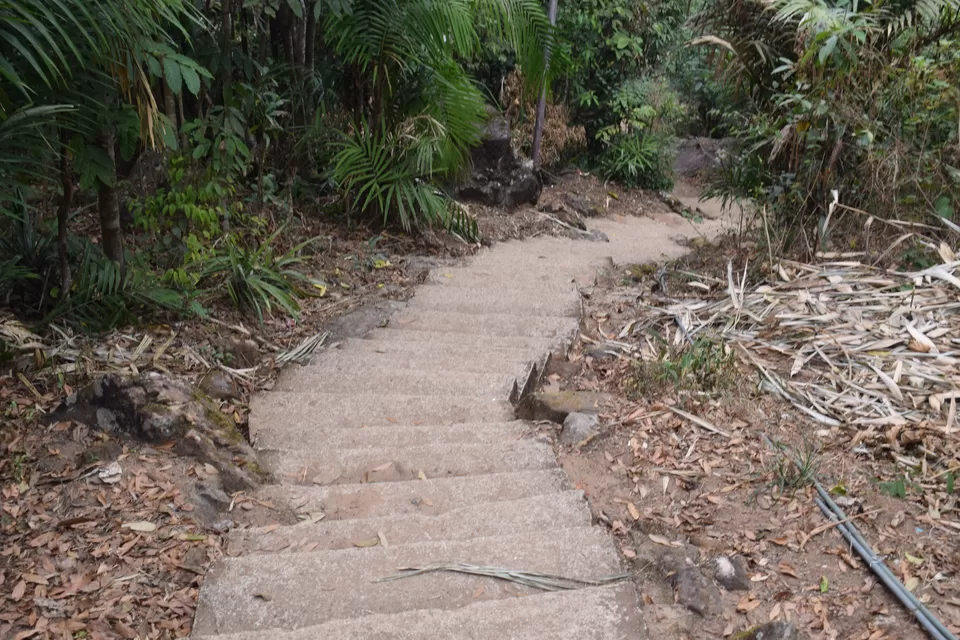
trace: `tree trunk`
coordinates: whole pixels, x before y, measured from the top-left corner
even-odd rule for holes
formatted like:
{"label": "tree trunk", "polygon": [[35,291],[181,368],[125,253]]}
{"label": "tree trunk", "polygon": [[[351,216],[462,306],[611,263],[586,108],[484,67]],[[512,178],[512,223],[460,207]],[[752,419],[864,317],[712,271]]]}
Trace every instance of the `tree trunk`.
{"label": "tree trunk", "polygon": [[[545,74],[541,91],[537,107],[534,131],[534,136],[532,144],[531,157],[534,167],[539,167],[539,159],[545,115],[547,84],[546,72],[549,68],[550,62],[550,51],[549,49],[544,53],[545,61]],[[558,6],[558,0],[550,0],[548,12],[548,16],[551,27],[556,26]]]}
{"label": "tree trunk", "polygon": [[[181,128],[187,122],[183,100],[183,91],[177,96],[177,109],[179,116],[179,120]],[[182,149],[185,149],[187,144],[187,136],[179,129],[180,133],[180,144]]]}
{"label": "tree trunk", "polygon": [[65,129],[61,129],[60,137],[61,143],[60,172],[63,192],[57,213],[58,226],[57,241],[60,275],[60,283],[61,299],[69,298],[72,284],[72,278],[67,249],[67,231],[69,211],[72,205],[74,189],[71,169],[68,156],[68,150],[69,134]]}
{"label": "tree trunk", "polygon": [[[124,266],[123,238],[120,222],[119,200],[116,189],[115,182],[112,186],[100,181],[99,184],[98,201],[101,230],[101,245],[106,257],[120,264],[122,271]],[[112,163],[115,163],[114,134],[110,131],[103,130],[97,135],[97,143],[105,153],[107,153]]]}
{"label": "tree trunk", "polygon": [[288,5],[284,4],[281,8],[280,14],[281,36],[285,59],[289,64],[294,65],[296,61],[294,50],[294,22],[291,11]]}
{"label": "tree trunk", "polygon": [[292,36],[293,40],[294,61],[298,68],[303,68],[305,60],[305,39],[304,20],[294,17],[293,22]]}
{"label": "tree trunk", "polygon": [[221,24],[222,34],[223,75],[223,95],[225,105],[229,106],[232,100],[232,44],[233,40],[232,27],[232,0],[222,0],[222,6]]}
{"label": "tree trunk", "polygon": [[176,132],[179,129],[177,120],[176,105],[176,98],[166,79],[166,75],[164,73],[163,86],[164,112],[166,116],[170,121]]}
{"label": "tree trunk", "polygon": [[309,2],[307,7],[304,60],[304,67],[311,76],[314,69],[314,65],[317,27],[316,6],[319,0],[313,0],[313,2]]}

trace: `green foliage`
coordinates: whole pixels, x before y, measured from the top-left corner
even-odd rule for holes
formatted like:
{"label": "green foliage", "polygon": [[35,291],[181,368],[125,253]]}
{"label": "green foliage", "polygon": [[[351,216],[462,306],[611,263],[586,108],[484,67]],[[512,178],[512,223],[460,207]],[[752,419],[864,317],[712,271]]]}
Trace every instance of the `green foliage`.
{"label": "green foliage", "polygon": [[334,178],[341,187],[355,198],[354,206],[360,210],[382,216],[385,223],[395,215],[403,228],[409,230],[414,224],[439,225],[449,229],[456,228],[467,235],[469,240],[476,240],[476,226],[463,211],[432,183],[431,178],[448,172],[452,167],[444,162],[445,133],[441,125],[431,118],[424,116],[404,124],[399,135],[381,132],[377,135],[354,136],[346,139],[336,158]]}
{"label": "green foliage", "polygon": [[253,156],[244,138],[249,128],[244,112],[238,108],[230,105],[212,107],[205,118],[194,120],[183,125],[183,133],[188,137],[192,151],[191,156],[194,161],[209,163],[213,174],[231,180],[246,174]]}
{"label": "green foliage", "polygon": [[658,363],[658,379],[680,386],[708,391],[713,391],[727,387],[730,383],[734,365],[734,357],[723,341],[708,337],[701,337],[678,353],[672,353],[668,350]]}
{"label": "green foliage", "polygon": [[618,135],[610,140],[598,161],[600,170],[605,179],[613,180],[626,187],[659,190],[670,190],[673,186],[673,174],[671,166],[672,156],[668,151],[667,142],[661,137],[651,134],[634,133],[630,134]]}
{"label": "green foliage", "polygon": [[232,236],[228,237],[224,247],[212,257],[194,265],[200,274],[201,284],[205,281],[212,283],[212,291],[224,287],[231,302],[239,309],[253,312],[262,325],[265,314],[270,314],[277,308],[295,318],[299,316],[300,307],[297,296],[311,295],[322,296],[326,289],[324,284],[308,277],[293,268],[304,261],[299,254],[313,239],[306,241],[279,255],[275,253],[273,245],[278,235],[278,231],[255,247],[248,247]]}
{"label": "green foliage", "polygon": [[172,270],[164,276],[186,286],[188,280],[180,267],[185,263],[201,260],[207,253],[211,245],[221,236],[223,223],[240,214],[243,206],[238,202],[223,206],[235,195],[235,188],[227,181],[196,174],[197,170],[185,156],[173,156],[170,161],[168,175],[171,185],[170,189],[160,188],[154,195],[131,201],[130,206],[137,227],[149,234],[151,241],[150,254],[157,269]]}
{"label": "green foliage", "polygon": [[893,480],[878,483],[878,487],[881,493],[894,498],[905,499],[910,491],[914,491],[921,494],[923,490],[921,486],[905,477],[901,476]]}
{"label": "green foliage", "polygon": [[820,464],[820,452],[814,443],[804,439],[800,448],[796,451],[792,451],[788,446],[779,442],[775,443],[775,457],[770,469],[773,473],[773,483],[776,487],[778,499],[787,494],[793,495],[796,491],[801,490],[815,482]]}
{"label": "green foliage", "polygon": [[762,3],[713,0],[701,17],[701,24],[712,33],[702,42],[718,47],[728,72],[740,74],[751,94],[753,105],[739,129],[741,155],[731,161],[715,190],[728,198],[756,197],[775,212],[784,231],[795,234],[798,226],[814,230],[823,226],[833,190],[838,190],[841,203],[887,217],[913,220],[930,216],[952,218],[960,205],[960,183],[953,171],[960,163],[957,128],[960,78],[960,44],[948,36],[955,29],[959,4],[954,0],[935,0],[914,4],[886,5],[814,0],[781,0],[771,12]]}
{"label": "green foliage", "polygon": [[73,286],[69,296],[61,296],[59,301],[43,319],[43,324],[58,322],[70,324],[85,332],[95,333],[140,322],[164,312],[176,314],[205,314],[203,307],[185,293],[164,285],[153,271],[136,264],[128,264],[123,272],[117,263],[106,258],[96,245],[87,245],[82,259],[74,275]]}
{"label": "green foliage", "polygon": [[5,300],[8,294],[15,290],[19,289],[32,283],[38,279],[38,275],[19,263],[19,256],[14,256],[0,261],[0,301]]}
{"label": "green foliage", "polygon": [[649,362],[643,361],[635,362],[632,374],[625,379],[623,390],[629,394],[642,396],[650,393],[650,390],[667,387],[711,393],[719,392],[729,387],[733,382],[736,370],[733,354],[721,340],[706,336],[698,337],[693,343],[675,347],[666,344],[661,336],[655,333],[651,335],[662,350],[657,360]]}
{"label": "green foliage", "polygon": [[644,106],[634,104],[629,94],[634,84],[641,78],[663,68],[671,53],[680,45],[681,26],[685,18],[683,4],[669,2],[639,3],[633,0],[571,0],[564,3],[559,15],[558,28],[563,64],[562,74],[567,78],[567,102],[576,110],[576,119],[586,125],[591,148],[595,153],[602,145],[601,131],[619,128],[623,115],[623,99],[630,104],[628,110]]}
{"label": "green foliage", "polygon": [[550,44],[550,27],[538,0],[453,0],[441,4],[423,0],[354,0],[351,11],[328,17],[326,34],[339,56],[356,72],[350,104],[355,126],[335,157],[334,179],[354,209],[389,221],[393,218],[406,230],[417,224],[447,226],[466,219],[435,185],[439,180],[456,176],[466,167],[469,148],[478,141],[486,114],[482,95],[461,64],[481,54],[481,36],[511,45],[528,83],[536,88],[545,73],[544,51]]}

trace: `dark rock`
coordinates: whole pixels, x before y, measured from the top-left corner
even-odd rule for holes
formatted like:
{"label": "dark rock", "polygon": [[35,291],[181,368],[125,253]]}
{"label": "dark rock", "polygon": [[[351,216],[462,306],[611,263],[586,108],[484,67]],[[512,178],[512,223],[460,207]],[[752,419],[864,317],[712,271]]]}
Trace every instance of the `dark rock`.
{"label": "dark rock", "polygon": [[214,346],[227,357],[225,363],[232,368],[248,368],[253,367],[259,364],[261,360],[261,354],[259,346],[254,340],[248,339],[225,338],[217,341]]}
{"label": "dark rock", "polygon": [[505,199],[503,204],[506,208],[511,209],[524,204],[536,204],[542,192],[542,182],[533,167],[532,162],[526,161],[515,168],[506,183],[506,190]]}
{"label": "dark rock", "polygon": [[499,206],[511,209],[524,204],[536,204],[542,191],[542,180],[530,161],[524,161],[513,151],[508,120],[498,113],[493,111],[484,129],[480,144],[471,151],[472,174],[457,190],[457,196],[462,199],[480,202],[489,206]]}
{"label": "dark rock", "polygon": [[677,145],[675,158],[673,164],[673,170],[679,176],[691,177],[707,175],[720,169],[724,160],[728,157],[733,146],[733,138],[717,139],[698,137],[681,140]]}
{"label": "dark rock", "polygon": [[707,577],[694,560],[700,554],[696,548],[688,545],[681,548],[668,547],[654,542],[644,533],[634,530],[632,534],[636,556],[634,561],[636,566],[653,568],[663,577],[668,578],[674,590],[676,602],[705,618],[722,612],[723,604],[721,593],[712,580]]}
{"label": "dark rock", "polygon": [[224,492],[220,477],[214,476],[194,485],[189,495],[190,501],[195,505],[194,516],[203,524],[209,526],[219,521],[221,513],[226,513],[232,499]]}
{"label": "dark rock", "polygon": [[697,566],[686,566],[679,571],[673,573],[670,577],[676,593],[676,601],[699,615],[706,617],[719,613],[722,609],[722,599],[719,591],[712,581],[705,576]]}
{"label": "dark rock", "polygon": [[615,397],[609,394],[585,391],[572,391],[544,392],[529,393],[517,407],[517,414],[521,419],[534,420],[547,420],[562,424],[568,415],[572,413],[599,413],[603,407],[613,404]]}
{"label": "dark rock", "polygon": [[563,422],[563,427],[560,434],[560,441],[565,444],[574,445],[598,433],[599,419],[596,414],[578,413],[574,412],[567,415]]}
{"label": "dark rock", "polygon": [[740,559],[736,557],[720,556],[715,559],[713,565],[715,580],[722,586],[729,591],[749,591],[751,588],[751,583]]}
{"label": "dark rock", "polygon": [[209,463],[218,470],[223,489],[232,492],[256,487],[263,481],[254,450],[244,439],[231,418],[225,416],[208,396],[186,383],[155,372],[129,377],[109,373],[73,394],[45,419],[49,422],[68,420],[98,427],[114,435],[129,437],[151,444],[174,443],[174,452],[192,456]]}
{"label": "dark rock", "polygon": [[239,397],[238,389],[232,378],[224,372],[218,369],[213,369],[203,376],[198,385],[199,389],[210,397],[217,399],[234,399]]}
{"label": "dark rock", "polygon": [[593,344],[585,348],[583,352],[583,356],[592,358],[598,361],[616,360],[622,351],[621,347],[605,343]]}
{"label": "dark rock", "polygon": [[609,237],[603,232],[599,230],[593,229],[595,230],[589,230],[581,234],[581,239],[587,240],[595,242],[610,242]]}
{"label": "dark rock", "polygon": [[564,203],[568,206],[575,212],[581,216],[586,217],[596,217],[602,215],[602,209],[595,203],[586,197],[567,192],[563,195]]}
{"label": "dark rock", "polygon": [[792,623],[778,620],[738,633],[732,635],[730,640],[801,640],[800,633]]}

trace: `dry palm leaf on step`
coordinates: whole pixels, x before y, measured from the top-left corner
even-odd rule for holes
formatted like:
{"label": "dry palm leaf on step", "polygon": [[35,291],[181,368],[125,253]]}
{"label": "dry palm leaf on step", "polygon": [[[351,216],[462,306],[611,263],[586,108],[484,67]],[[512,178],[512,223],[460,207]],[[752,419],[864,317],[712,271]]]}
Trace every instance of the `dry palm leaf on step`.
{"label": "dry palm leaf on step", "polygon": [[541,573],[510,570],[502,567],[480,566],[461,563],[439,563],[417,568],[404,568],[396,575],[377,580],[377,582],[385,582],[435,572],[452,572],[493,578],[516,583],[533,588],[548,591],[572,590],[581,588],[613,584],[630,578],[630,574],[622,574],[591,580],[583,580]]}

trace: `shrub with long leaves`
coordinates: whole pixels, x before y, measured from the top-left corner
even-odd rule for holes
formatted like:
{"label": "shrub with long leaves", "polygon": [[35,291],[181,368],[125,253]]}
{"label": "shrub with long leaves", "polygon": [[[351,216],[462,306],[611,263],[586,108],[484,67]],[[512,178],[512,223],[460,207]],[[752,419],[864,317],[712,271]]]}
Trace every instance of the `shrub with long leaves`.
{"label": "shrub with long leaves", "polygon": [[65,323],[78,328],[85,332],[95,333],[140,322],[161,313],[204,315],[205,311],[187,292],[179,291],[163,284],[157,274],[134,264],[128,264],[124,270],[115,262],[107,258],[97,246],[88,244],[75,275],[73,286],[69,296],[61,295],[60,300],[44,318],[42,324]]}
{"label": "shrub with long leaves", "polygon": [[277,309],[297,319],[301,308],[297,298],[310,295],[319,296],[325,292],[325,285],[292,268],[304,261],[300,253],[314,238],[301,243],[282,254],[276,256],[273,245],[280,232],[279,230],[255,247],[247,247],[230,237],[220,253],[195,265],[200,270],[201,282],[213,283],[215,288],[224,287],[231,302],[239,309],[252,312],[262,325],[265,316]]}
{"label": "shrub with long leaves", "polygon": [[531,87],[537,88],[546,74],[545,53],[552,44],[551,29],[539,0],[353,0],[350,11],[330,14],[325,26],[327,37],[348,69],[344,104],[352,111],[354,126],[335,159],[335,179],[356,210],[396,221],[409,230],[415,223],[427,225],[462,220],[464,213],[451,214],[452,204],[436,186],[438,180],[455,177],[466,166],[469,148],[478,141],[486,117],[483,96],[460,62],[479,54],[482,35],[510,43]]}

